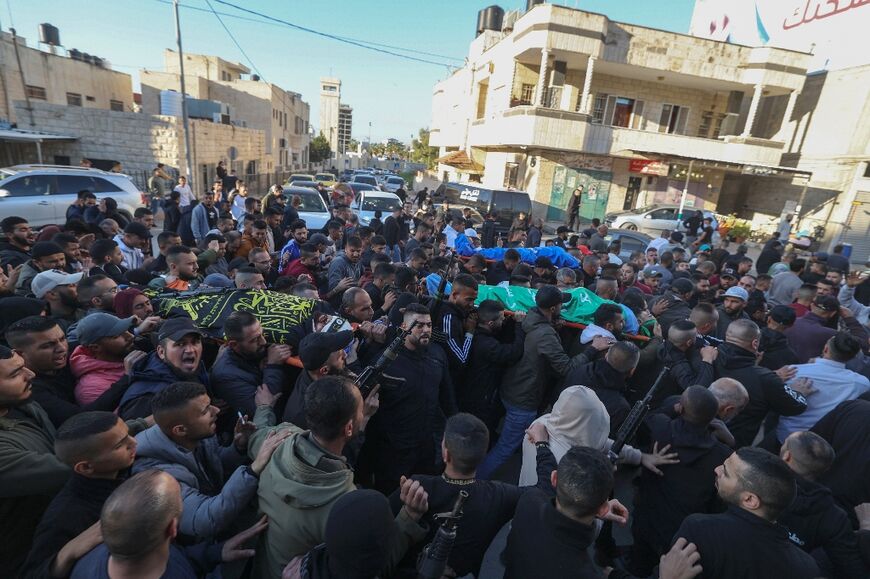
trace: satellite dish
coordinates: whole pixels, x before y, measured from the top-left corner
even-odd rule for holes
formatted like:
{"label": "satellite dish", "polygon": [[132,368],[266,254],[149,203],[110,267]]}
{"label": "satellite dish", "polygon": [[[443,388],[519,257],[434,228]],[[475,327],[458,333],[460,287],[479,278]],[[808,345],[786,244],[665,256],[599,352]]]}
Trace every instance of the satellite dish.
{"label": "satellite dish", "polygon": [[232,161],[236,160],[238,157],[238,151],[236,147],[232,146],[228,148],[227,153],[227,157]]}

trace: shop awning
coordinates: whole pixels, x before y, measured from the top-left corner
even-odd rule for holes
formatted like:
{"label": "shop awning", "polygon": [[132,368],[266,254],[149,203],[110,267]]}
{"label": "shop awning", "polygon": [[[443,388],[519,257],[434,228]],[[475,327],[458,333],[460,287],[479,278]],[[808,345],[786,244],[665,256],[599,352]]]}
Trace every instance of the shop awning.
{"label": "shop awning", "polygon": [[454,151],[436,159],[436,162],[454,167],[461,172],[477,174],[482,174],[484,171],[484,167],[470,158],[465,151]]}
{"label": "shop awning", "polygon": [[700,156],[685,156],[629,149],[624,152],[631,154],[630,158],[666,163],[677,162],[686,163],[693,160],[702,164],[748,175],[765,176],[805,177],[812,178],[812,172],[798,169],[792,167],[745,163],[738,163]]}
{"label": "shop awning", "polygon": [[18,129],[6,129],[0,131],[0,142],[26,142],[39,143],[48,141],[65,142],[77,141],[76,137],[52,134],[35,131],[29,131]]}

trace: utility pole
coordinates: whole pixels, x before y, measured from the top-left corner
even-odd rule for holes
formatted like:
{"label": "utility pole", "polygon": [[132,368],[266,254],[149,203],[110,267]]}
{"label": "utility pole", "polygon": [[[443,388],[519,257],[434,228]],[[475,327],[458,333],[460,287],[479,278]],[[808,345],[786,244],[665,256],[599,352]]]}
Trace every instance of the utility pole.
{"label": "utility pole", "polygon": [[173,0],[175,20],[176,36],[179,60],[180,76],[180,84],[182,100],[182,113],[183,127],[185,138],[186,160],[186,174],[188,185],[195,193],[194,179],[192,177],[192,169],[190,136],[185,84],[184,62],[179,12],[179,0]]}

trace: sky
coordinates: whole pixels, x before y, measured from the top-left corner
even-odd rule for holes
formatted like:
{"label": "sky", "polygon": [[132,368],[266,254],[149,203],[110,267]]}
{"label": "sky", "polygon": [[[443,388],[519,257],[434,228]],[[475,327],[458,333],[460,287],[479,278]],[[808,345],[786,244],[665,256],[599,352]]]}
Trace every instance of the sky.
{"label": "sky", "polygon": [[[181,0],[181,22],[184,52],[212,54],[259,71],[263,79],[300,94],[311,106],[310,123],[319,129],[319,78],[332,75],[342,80],[342,102],[353,106],[353,138],[381,141],[389,137],[407,142],[419,129],[430,125],[432,85],[449,75],[448,65],[460,66],[473,38],[478,10],[492,4],[494,0],[376,0],[372,1],[226,0],[234,5],[330,35],[399,47],[382,49],[435,63],[414,61],[348,44],[261,19],[214,0]],[[175,23],[170,0],[1,0],[0,25],[5,30],[14,25],[18,34],[27,38],[28,46],[37,46],[39,23],[48,22],[60,28],[61,45],[108,59],[115,69],[133,75],[134,90],[138,90],[138,72],[140,68],[163,70],[163,48],[175,48]],[[607,15],[610,19],[683,33],[687,32],[695,0],[569,0],[561,4]],[[502,0],[499,5],[506,10],[525,8],[525,0]],[[242,54],[209,7],[209,1],[248,57]]]}

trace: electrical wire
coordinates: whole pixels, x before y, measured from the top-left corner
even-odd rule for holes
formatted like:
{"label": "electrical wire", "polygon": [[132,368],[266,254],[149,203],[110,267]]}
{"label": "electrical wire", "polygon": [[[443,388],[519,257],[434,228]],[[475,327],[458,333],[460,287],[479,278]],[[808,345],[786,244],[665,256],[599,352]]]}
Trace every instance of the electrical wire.
{"label": "electrical wire", "polygon": [[[349,37],[333,35],[327,35],[329,38],[344,42],[354,42],[377,47],[385,48],[452,61],[459,63],[464,62],[464,59],[446,55],[387,44],[379,43],[373,41]],[[263,16],[271,20],[264,20],[260,18],[253,18],[231,13],[212,10],[188,4],[179,3],[179,6],[190,10],[217,14],[238,20],[269,25],[287,27],[289,24],[279,19],[272,20],[271,17]],[[164,4],[173,5],[172,0],[153,0]],[[436,63],[442,66],[455,66],[444,63]],[[403,58],[406,55],[398,55]]]}
{"label": "electrical wire", "polygon": [[218,13],[214,9],[210,1],[211,0],[205,0],[208,6],[223,28],[233,43],[239,50],[253,70],[265,81],[265,78],[242,47],[237,41],[232,33]]}

